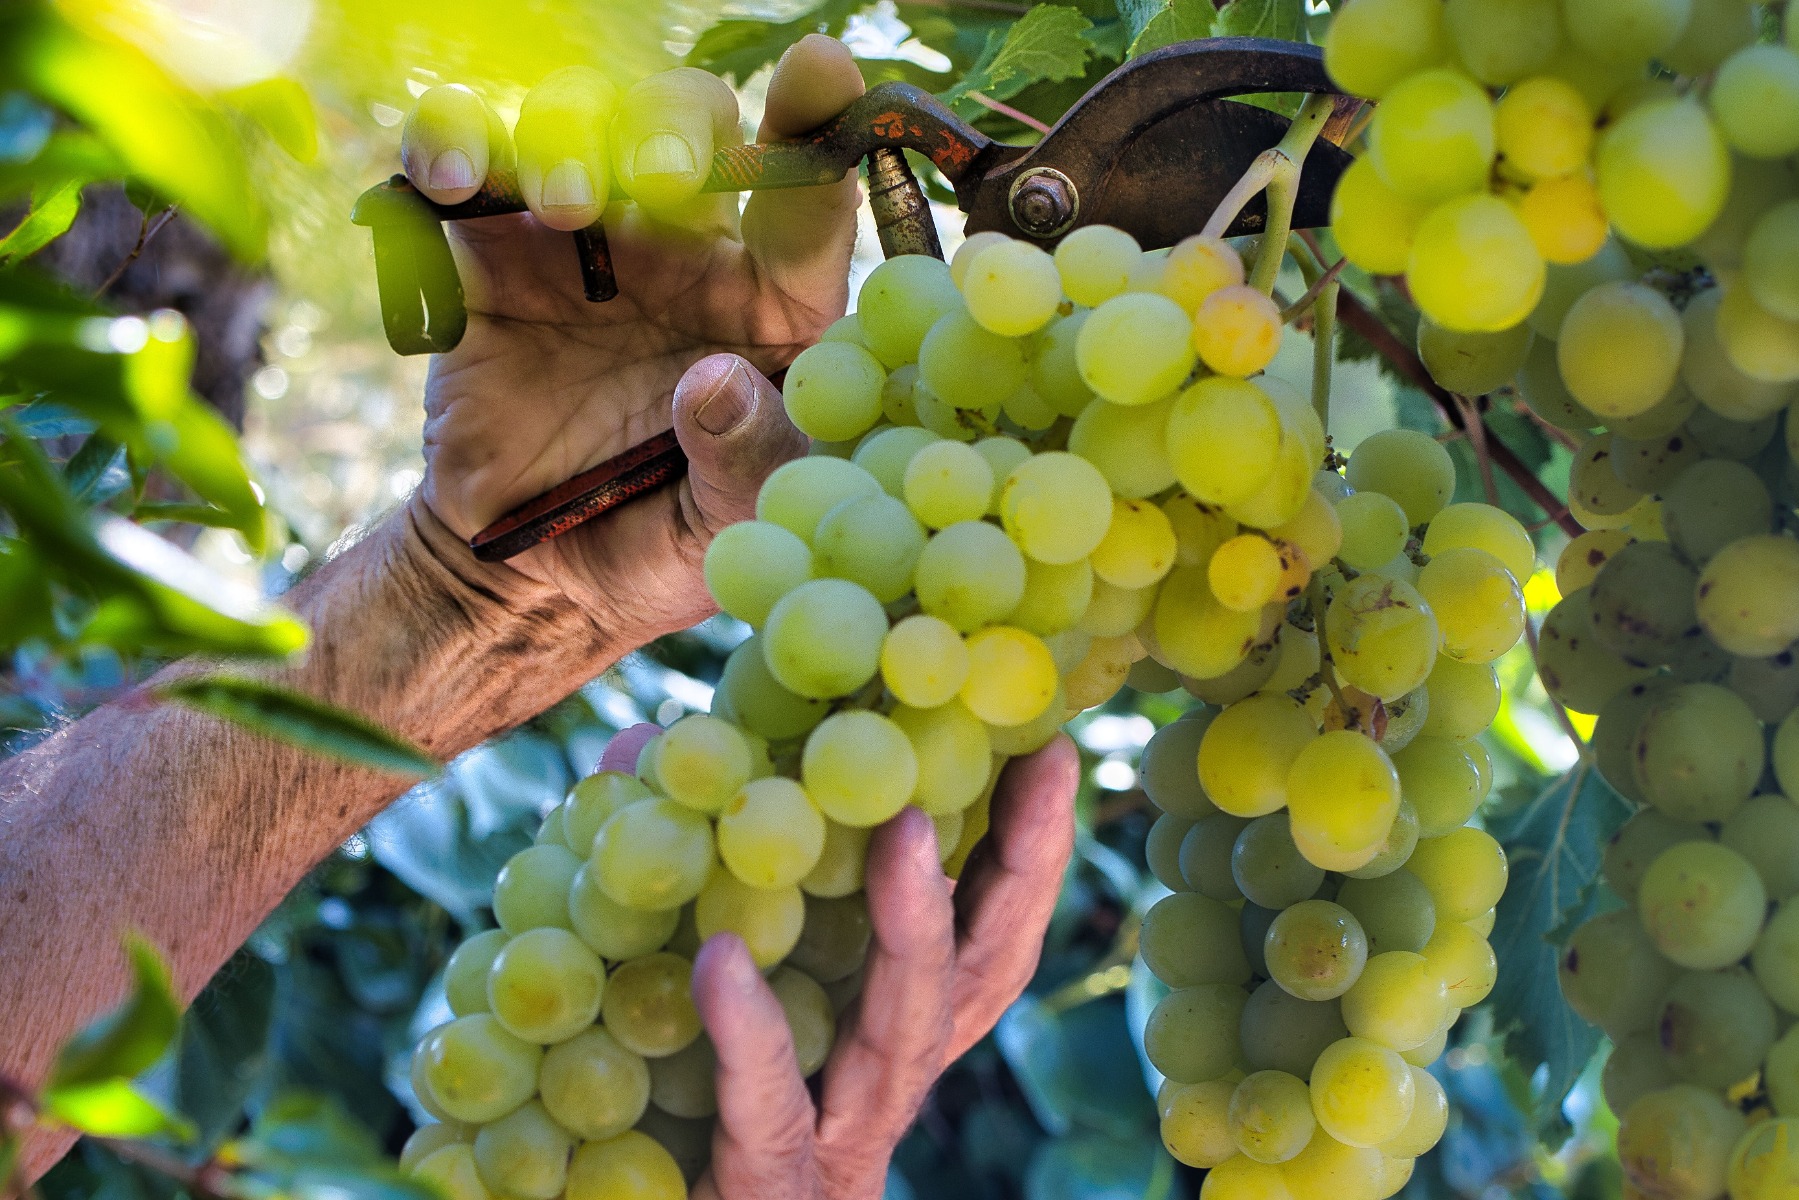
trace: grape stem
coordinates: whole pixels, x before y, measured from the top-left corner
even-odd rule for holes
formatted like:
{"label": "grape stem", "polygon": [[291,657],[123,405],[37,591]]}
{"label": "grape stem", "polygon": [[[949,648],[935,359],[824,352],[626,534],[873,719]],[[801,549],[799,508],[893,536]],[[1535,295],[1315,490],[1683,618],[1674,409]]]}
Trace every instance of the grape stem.
{"label": "grape stem", "polygon": [[1337,305],[1340,288],[1337,278],[1347,262],[1341,258],[1328,269],[1321,269],[1323,258],[1313,240],[1302,234],[1289,238],[1291,251],[1308,285],[1308,291],[1282,314],[1283,320],[1289,320],[1310,305],[1314,307],[1313,334],[1313,371],[1311,401],[1328,440],[1329,417]]}
{"label": "grape stem", "polygon": [[1476,458],[1488,504],[1500,508],[1498,492],[1494,476],[1487,431],[1475,402],[1464,395],[1452,393],[1453,398],[1462,415],[1464,429]]}
{"label": "grape stem", "polygon": [[990,98],[978,92],[970,92],[965,94],[967,98],[997,114],[1005,116],[1041,134],[1047,134],[1050,130],[1050,126],[1039,120],[1011,106]]}
{"label": "grape stem", "polygon": [[1220,238],[1239,216],[1252,198],[1266,190],[1268,212],[1260,248],[1248,283],[1266,295],[1271,295],[1291,230],[1292,216],[1305,158],[1336,108],[1334,95],[1309,95],[1279,144],[1259,154],[1219,204],[1202,230],[1202,236]]}
{"label": "grape stem", "polygon": [[[1434,381],[1418,356],[1406,346],[1390,328],[1351,291],[1340,295],[1338,314],[1344,326],[1359,334],[1394,367],[1400,376],[1431,398],[1446,421],[1466,434],[1465,419],[1449,393]],[[1565,505],[1558,502],[1548,488],[1520,458],[1498,437],[1486,441],[1492,463],[1505,473],[1545,514],[1572,538],[1584,531]]]}

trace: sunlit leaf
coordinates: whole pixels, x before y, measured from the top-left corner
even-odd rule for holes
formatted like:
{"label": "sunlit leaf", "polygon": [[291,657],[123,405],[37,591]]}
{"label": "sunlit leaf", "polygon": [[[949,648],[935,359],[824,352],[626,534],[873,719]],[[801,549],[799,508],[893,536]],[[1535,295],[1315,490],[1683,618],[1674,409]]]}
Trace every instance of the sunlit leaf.
{"label": "sunlit leaf", "polygon": [[65,180],[33,188],[32,205],[24,217],[0,242],[0,268],[30,256],[67,231],[80,211],[83,180]]}
{"label": "sunlit leaf", "polygon": [[1303,40],[1305,0],[1230,0],[1218,10],[1213,33],[1217,36],[1266,38],[1286,40]]}
{"label": "sunlit leaf", "polygon": [[1216,11],[1211,0],[1168,0],[1160,5],[1143,3],[1136,0],[1131,5],[1133,26],[1145,7],[1150,10],[1146,18],[1137,26],[1126,51],[1126,58],[1132,58],[1183,41],[1204,38],[1211,34]]}
{"label": "sunlit leaf", "polygon": [[785,22],[766,20],[726,20],[717,23],[703,33],[687,56],[686,63],[742,83],[759,70],[777,61],[790,45],[810,33],[841,34],[850,16],[869,6],[869,0],[825,0],[816,6]]}
{"label": "sunlit leaf", "polygon": [[205,675],[178,679],[155,688],[156,696],[230,721],[281,741],[344,761],[417,778],[439,773],[442,764],[411,742],[358,715],[288,689],[245,677]]}
{"label": "sunlit leaf", "polygon": [[1061,4],[1037,4],[1010,26],[1002,37],[996,32],[989,35],[988,49],[957,85],[942,94],[944,99],[969,116],[981,110],[965,96],[976,91],[994,100],[1006,100],[1037,82],[1065,80],[1082,76],[1093,47],[1084,36],[1093,24],[1076,9]]}
{"label": "sunlit leaf", "polygon": [[155,948],[141,938],[131,937],[125,946],[133,968],[134,986],[131,996],[116,1010],[87,1027],[66,1043],[58,1056],[49,1083],[50,1090],[73,1089],[137,1076],[163,1055],[177,1032],[181,1009],[171,989],[167,968]]}
{"label": "sunlit leaf", "polygon": [[40,1096],[40,1107],[46,1117],[84,1133],[100,1137],[143,1138],[167,1135],[184,1139],[192,1136],[192,1125],[177,1114],[169,1112],[126,1080],[119,1078],[90,1083],[52,1086]]}
{"label": "sunlit leaf", "polygon": [[311,101],[303,87],[293,79],[276,77],[221,93],[218,99],[236,108],[263,128],[285,152],[302,163],[311,163],[317,156],[319,145],[317,120]]}

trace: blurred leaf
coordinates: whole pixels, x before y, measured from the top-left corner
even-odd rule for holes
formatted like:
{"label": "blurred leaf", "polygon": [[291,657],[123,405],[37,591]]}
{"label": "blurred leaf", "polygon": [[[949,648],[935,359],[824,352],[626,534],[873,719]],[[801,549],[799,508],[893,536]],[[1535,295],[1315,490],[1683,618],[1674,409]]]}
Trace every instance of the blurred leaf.
{"label": "blurred leaf", "polygon": [[[952,75],[931,70],[910,60],[881,58],[859,58],[855,61],[862,74],[865,85],[872,87],[878,84],[898,80],[932,91],[941,90],[954,81]],[[950,203],[954,204],[953,193]]]}
{"label": "blurred leaf", "polygon": [[46,439],[69,436],[85,436],[95,431],[92,421],[60,405],[42,400],[11,410],[11,419],[18,434],[34,439]]}
{"label": "blurred leaf", "polygon": [[239,950],[204,989],[186,1014],[176,1048],[173,1099],[177,1107],[196,1123],[201,1144],[209,1147],[235,1127],[247,1101],[261,1089],[269,1073],[268,1039],[274,1021],[275,973],[267,962],[247,950]]}
{"label": "blurred leaf", "polygon": [[1145,1127],[1134,1138],[1096,1134],[1086,1134],[1044,1143],[1034,1157],[1026,1176],[1025,1200],[1165,1200],[1173,1189],[1173,1163],[1150,1125]]}
{"label": "blurred leaf", "polygon": [[1223,37],[1252,37],[1303,41],[1305,0],[1230,0],[1218,10],[1212,35]]}
{"label": "blurred leaf", "polygon": [[50,110],[19,91],[0,92],[0,161],[24,161],[34,158],[48,142],[55,127],[55,116]]}
{"label": "blurred leaf", "polygon": [[64,180],[34,188],[30,208],[22,220],[0,240],[0,268],[30,256],[67,231],[80,211],[83,180]]}
{"label": "blurred leaf", "polygon": [[121,1006],[71,1038],[60,1051],[47,1086],[52,1090],[73,1088],[120,1078],[128,1079],[140,1074],[159,1059],[174,1039],[180,1022],[180,1007],[170,987],[168,971],[159,954],[149,943],[133,935],[125,944],[135,980],[132,994]]}
{"label": "blurred leaf", "polygon": [[134,507],[131,516],[142,523],[163,522],[194,524],[216,528],[236,529],[236,519],[222,509],[212,505],[174,502],[145,502]]}
{"label": "blurred leaf", "polygon": [[685,59],[685,63],[731,79],[740,85],[760,69],[777,61],[787,48],[808,34],[817,32],[835,36],[841,33],[849,17],[868,5],[868,0],[827,0],[786,22],[763,20],[727,20],[718,22],[701,35]]}
{"label": "blurred leaf", "polygon": [[528,819],[486,836],[471,829],[470,808],[457,781],[454,766],[445,777],[420,785],[376,816],[368,828],[373,857],[413,889],[443,907],[463,926],[477,926],[479,910],[490,905],[494,878],[511,855],[531,844],[532,833]]}
{"label": "blurred leaf", "polygon": [[385,1161],[380,1147],[372,1133],[352,1119],[332,1097],[303,1093],[289,1093],[276,1098],[259,1113],[245,1137],[231,1144],[230,1156],[249,1165],[278,1171],[310,1164],[329,1164],[346,1168],[374,1166]]}
{"label": "blurred leaf", "polygon": [[152,689],[156,696],[232,722],[279,741],[344,761],[414,778],[436,775],[442,765],[418,746],[359,715],[276,685],[244,677],[201,675],[176,679]]}
{"label": "blurred leaf", "polygon": [[1066,80],[1083,74],[1092,48],[1083,36],[1093,24],[1076,8],[1055,4],[1037,4],[1001,35],[997,30],[990,33],[983,55],[959,82],[941,96],[966,116],[983,110],[966,96],[977,91],[993,100],[1007,100],[1035,82]]}
{"label": "blurred leaf", "polygon": [[1126,55],[1127,59],[1182,41],[1204,38],[1211,34],[1216,12],[1211,0],[1167,0],[1158,4],[1153,0],[1120,0],[1120,12],[1125,18],[1128,37]]}
{"label": "blurred leaf", "polygon": [[1539,1064],[1548,1066],[1546,1109],[1555,1112],[1599,1045],[1600,1032],[1575,1013],[1562,997],[1557,976],[1558,947],[1572,927],[1604,907],[1602,891],[1596,887],[1602,848],[1628,814],[1626,802],[1584,761],[1520,809],[1490,818],[1489,830],[1506,848],[1510,866],[1509,883],[1499,904],[1491,940],[1499,961],[1499,980],[1491,998],[1496,1029],[1505,1034],[1506,1049],[1528,1076]]}
{"label": "blurred leaf", "polygon": [[1096,1000],[1056,1014],[1034,997],[1027,994],[1009,1008],[995,1028],[995,1041],[1039,1121],[1052,1135],[1063,1136],[1078,1126],[1123,1134],[1139,1129],[1154,1118],[1153,1106],[1137,1071],[1123,1004],[1115,1000]]}
{"label": "blurred leaf", "polygon": [[124,449],[116,442],[100,433],[88,437],[64,466],[64,477],[71,492],[77,501],[89,504],[102,504],[130,484],[130,477],[123,464]]}
{"label": "blurred leaf", "polygon": [[290,78],[274,77],[222,93],[218,99],[236,108],[267,131],[286,153],[301,163],[311,163],[316,159],[319,147],[317,120],[310,98],[298,82]]}
{"label": "blurred leaf", "polygon": [[15,643],[29,638],[49,635],[53,628],[53,600],[43,566],[28,546],[15,539],[0,538],[0,627],[6,630],[4,641]]}
{"label": "blurred leaf", "polygon": [[54,1085],[46,1089],[39,1098],[40,1109],[47,1117],[69,1127],[94,1136],[120,1138],[144,1138],[168,1135],[184,1140],[192,1136],[193,1126],[179,1115],[169,1112],[122,1077],[94,1082]]}

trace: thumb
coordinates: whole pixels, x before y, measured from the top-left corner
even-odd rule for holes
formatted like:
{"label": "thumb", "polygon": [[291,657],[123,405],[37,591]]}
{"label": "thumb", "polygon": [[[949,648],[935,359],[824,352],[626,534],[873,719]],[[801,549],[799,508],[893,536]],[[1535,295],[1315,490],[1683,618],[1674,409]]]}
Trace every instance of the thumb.
{"label": "thumb", "polygon": [[780,391],[744,359],[733,354],[716,354],[700,360],[688,369],[676,387],[673,402],[675,433],[690,463],[688,481],[695,512],[689,517],[707,539],[729,524],[754,517],[757,492],[767,475],[783,463],[806,453],[808,441],[787,419]]}

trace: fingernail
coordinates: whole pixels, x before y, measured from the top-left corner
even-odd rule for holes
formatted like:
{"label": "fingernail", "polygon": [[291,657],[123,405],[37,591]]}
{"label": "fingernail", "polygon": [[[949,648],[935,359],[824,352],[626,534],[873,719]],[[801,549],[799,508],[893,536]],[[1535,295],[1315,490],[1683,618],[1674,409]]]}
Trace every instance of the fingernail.
{"label": "fingernail", "polygon": [[694,421],[713,436],[721,436],[738,427],[750,416],[755,406],[755,389],[744,386],[742,361],[736,360],[711,393],[694,412]]}
{"label": "fingernail", "polygon": [[696,159],[692,149],[685,140],[671,133],[658,133],[647,138],[638,145],[633,160],[634,173],[639,176],[654,175],[692,175],[696,170]]}
{"label": "fingernail", "polygon": [[458,190],[476,186],[478,182],[470,155],[460,148],[451,148],[442,152],[433,160],[428,175],[428,183],[435,189],[447,191]]}
{"label": "fingernail", "polygon": [[551,167],[544,175],[540,198],[541,205],[547,209],[591,207],[595,199],[592,179],[584,164],[574,160],[565,160]]}

